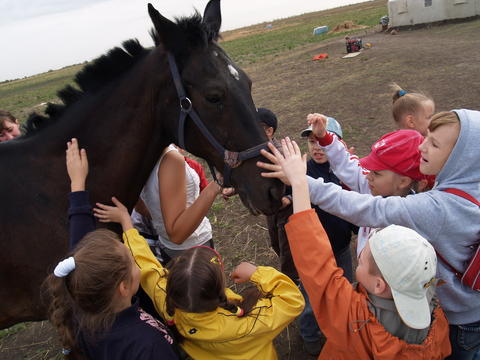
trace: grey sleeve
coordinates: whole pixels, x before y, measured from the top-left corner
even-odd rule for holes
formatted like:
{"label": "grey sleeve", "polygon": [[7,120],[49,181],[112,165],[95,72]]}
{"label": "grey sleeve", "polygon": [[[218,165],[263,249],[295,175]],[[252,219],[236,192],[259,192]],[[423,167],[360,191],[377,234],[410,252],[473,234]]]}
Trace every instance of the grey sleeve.
{"label": "grey sleeve", "polygon": [[428,193],[415,194],[406,197],[392,196],[386,198],[344,190],[339,186],[332,183],[324,183],[322,178],[316,179],[308,177],[311,203],[326,211],[358,226],[379,228],[394,224],[404,226],[413,229],[429,240],[435,239],[436,235],[443,225],[444,215],[443,207]]}

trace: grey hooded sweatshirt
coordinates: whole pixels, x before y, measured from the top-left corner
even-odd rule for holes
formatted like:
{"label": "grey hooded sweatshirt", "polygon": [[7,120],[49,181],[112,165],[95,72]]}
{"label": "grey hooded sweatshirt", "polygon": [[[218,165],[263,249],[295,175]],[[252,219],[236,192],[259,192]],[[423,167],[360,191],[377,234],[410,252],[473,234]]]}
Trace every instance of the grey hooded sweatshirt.
{"label": "grey hooded sweatshirt", "polygon": [[[473,257],[475,249],[479,246],[480,232],[480,207],[461,197],[442,191],[442,189],[455,188],[464,191],[480,201],[480,111],[463,110],[454,110],[460,119],[461,128],[459,137],[448,159],[436,179],[436,184],[433,189],[427,192],[402,197],[394,196],[384,198],[345,190],[332,183],[324,183],[322,179],[308,178],[311,202],[326,211],[359,226],[379,228],[394,224],[411,228],[426,238],[443,257],[456,269],[463,272],[469,260]],[[462,285],[457,276],[438,258],[437,277],[447,282],[436,289],[438,297],[450,324],[467,324],[480,320],[480,293]]]}

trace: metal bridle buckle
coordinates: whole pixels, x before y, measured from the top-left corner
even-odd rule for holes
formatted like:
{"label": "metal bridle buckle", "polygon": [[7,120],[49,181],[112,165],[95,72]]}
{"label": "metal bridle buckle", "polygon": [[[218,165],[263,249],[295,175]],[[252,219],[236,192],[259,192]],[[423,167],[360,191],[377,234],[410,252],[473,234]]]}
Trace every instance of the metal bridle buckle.
{"label": "metal bridle buckle", "polygon": [[191,100],[187,97],[185,97],[180,99],[180,107],[182,112],[186,112],[187,113],[191,111],[192,107],[193,106]]}

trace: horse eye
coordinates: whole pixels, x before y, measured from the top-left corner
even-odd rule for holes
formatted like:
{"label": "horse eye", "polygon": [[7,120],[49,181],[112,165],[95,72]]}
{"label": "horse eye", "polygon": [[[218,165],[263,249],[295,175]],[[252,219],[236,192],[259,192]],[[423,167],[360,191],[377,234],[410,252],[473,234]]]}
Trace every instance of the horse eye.
{"label": "horse eye", "polygon": [[210,94],[205,96],[206,99],[209,103],[217,105],[221,103],[222,102],[222,98],[221,94]]}

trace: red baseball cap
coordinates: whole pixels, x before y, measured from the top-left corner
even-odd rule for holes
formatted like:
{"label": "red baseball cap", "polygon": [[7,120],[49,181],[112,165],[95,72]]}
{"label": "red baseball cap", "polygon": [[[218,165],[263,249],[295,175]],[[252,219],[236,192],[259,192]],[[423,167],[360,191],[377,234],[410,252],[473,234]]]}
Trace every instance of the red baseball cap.
{"label": "red baseball cap", "polygon": [[419,171],[420,157],[420,152],[418,148],[424,139],[420,133],[414,130],[399,130],[387,134],[383,136],[372,145],[371,152],[367,157],[360,159],[360,163],[362,167],[368,170],[373,171],[389,170],[400,175],[407,176],[415,180],[421,180],[426,177]]}

